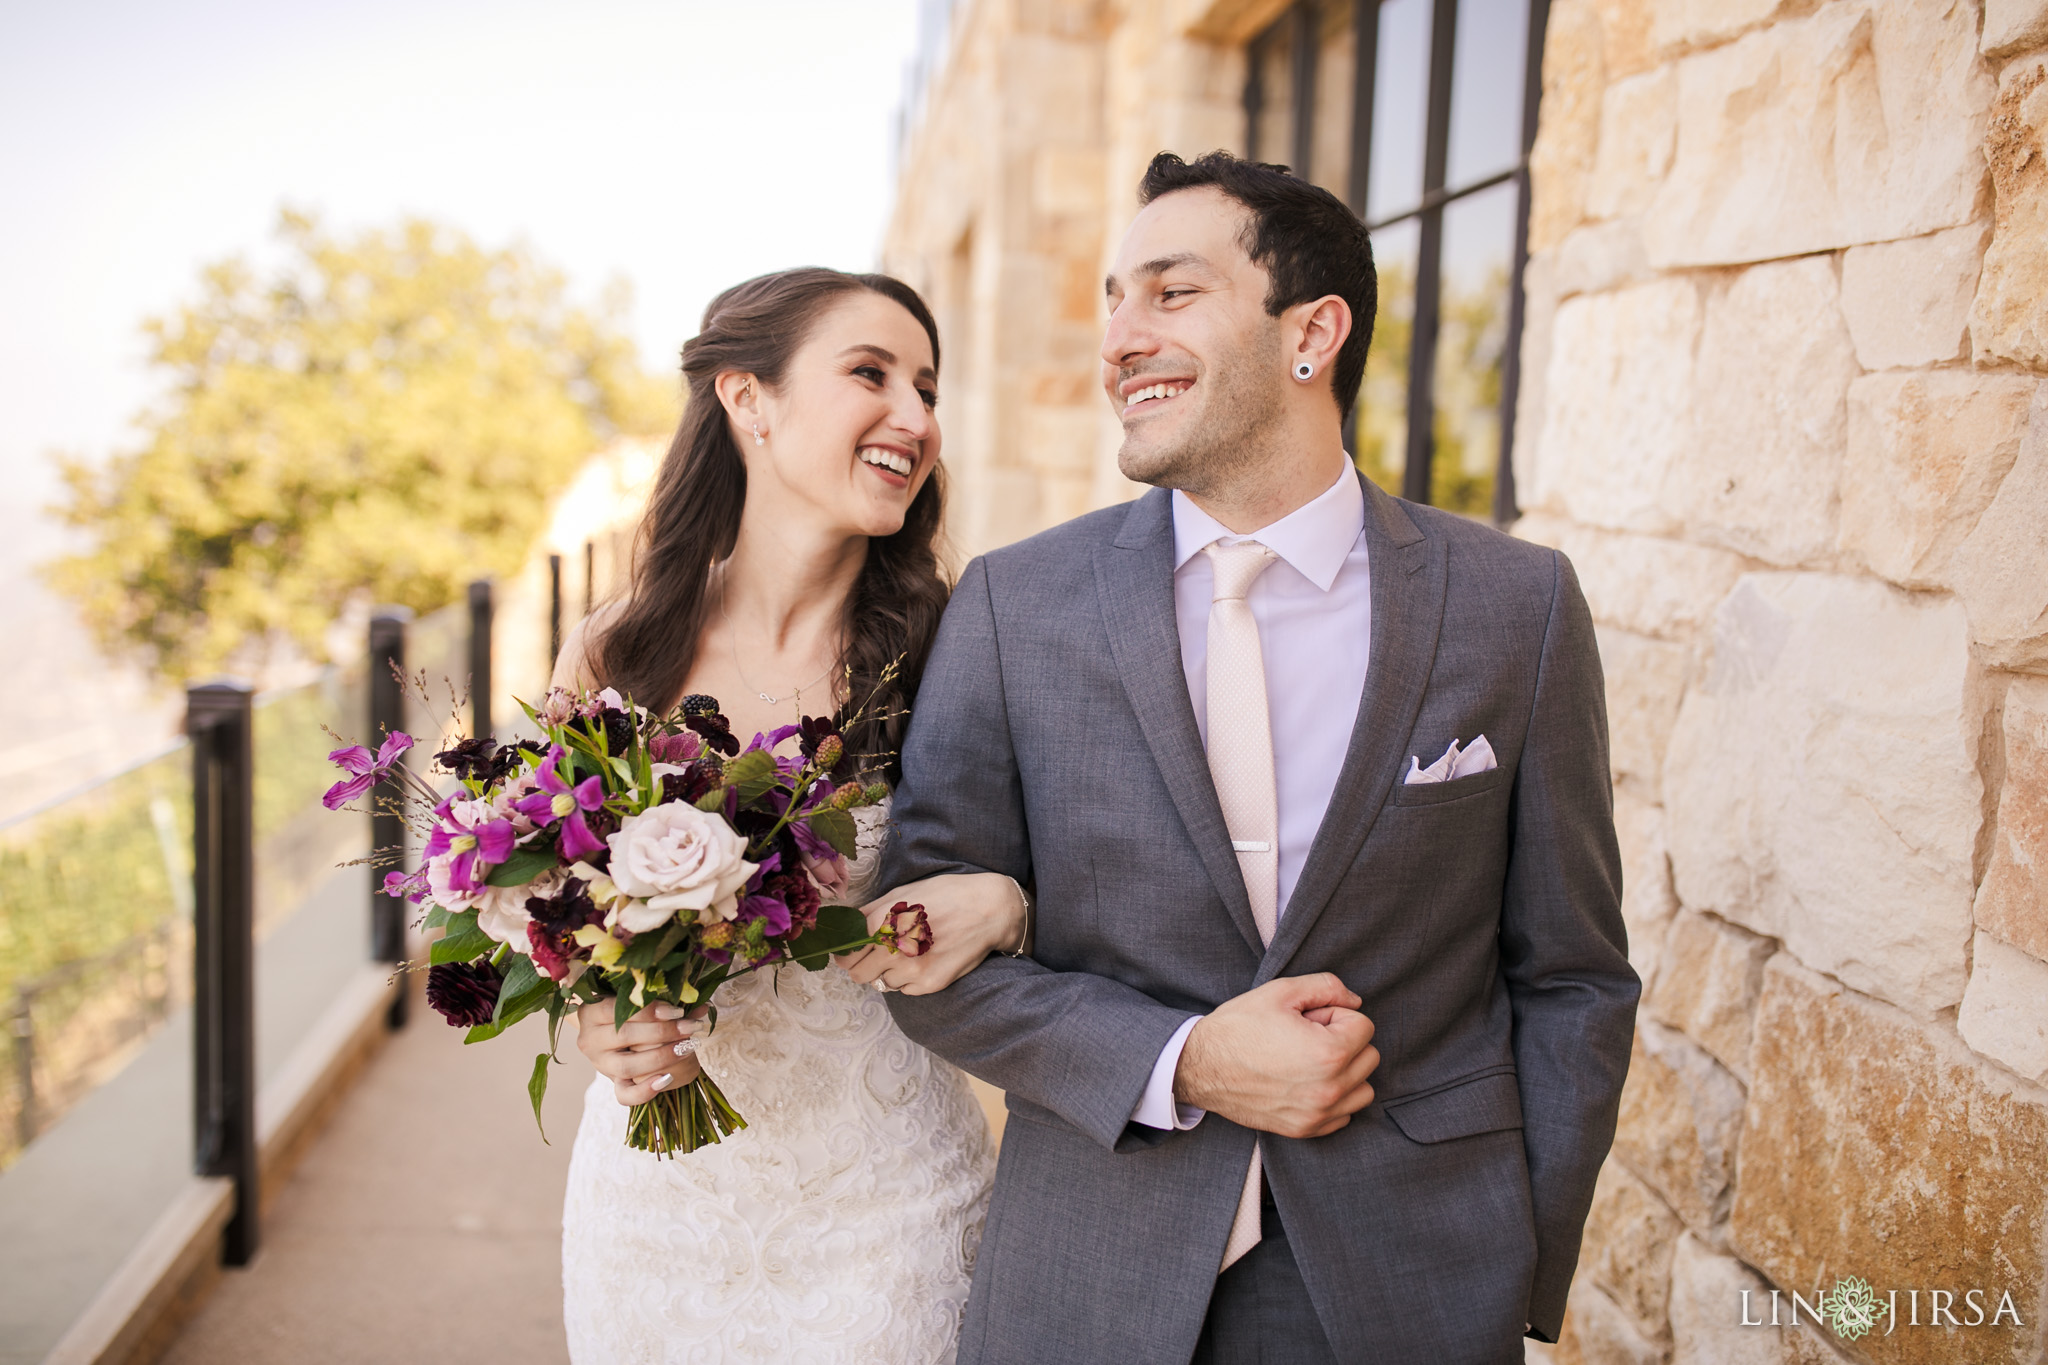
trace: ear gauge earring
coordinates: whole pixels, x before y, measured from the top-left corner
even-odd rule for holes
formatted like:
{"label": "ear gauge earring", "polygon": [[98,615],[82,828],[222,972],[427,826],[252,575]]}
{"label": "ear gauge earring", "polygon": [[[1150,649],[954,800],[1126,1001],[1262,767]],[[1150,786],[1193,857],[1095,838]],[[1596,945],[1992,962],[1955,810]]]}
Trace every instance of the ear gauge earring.
{"label": "ear gauge earring", "polygon": [[1299,381],[1306,382],[1312,379],[1315,372],[1314,367],[1311,363],[1304,360],[1297,363],[1293,370],[1294,377]]}
{"label": "ear gauge earring", "polygon": [[760,446],[765,445],[765,439],[758,423],[754,423],[752,429],[755,445]]}

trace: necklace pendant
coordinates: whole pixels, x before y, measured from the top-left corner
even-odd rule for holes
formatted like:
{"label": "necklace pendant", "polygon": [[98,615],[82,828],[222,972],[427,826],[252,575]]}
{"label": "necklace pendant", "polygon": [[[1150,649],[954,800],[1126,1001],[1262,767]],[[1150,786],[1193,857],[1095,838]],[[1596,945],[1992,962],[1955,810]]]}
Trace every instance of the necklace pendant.
{"label": "necklace pendant", "polygon": [[765,703],[772,705],[779,704],[780,699],[763,692],[757,692],[757,697]]}

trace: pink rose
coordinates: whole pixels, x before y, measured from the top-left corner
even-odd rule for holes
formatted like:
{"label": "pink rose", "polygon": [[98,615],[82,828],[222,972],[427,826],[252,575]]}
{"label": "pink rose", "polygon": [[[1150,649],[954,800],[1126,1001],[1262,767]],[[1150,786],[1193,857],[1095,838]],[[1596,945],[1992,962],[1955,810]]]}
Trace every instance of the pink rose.
{"label": "pink rose", "polygon": [[745,859],[746,842],[721,818],[682,802],[670,802],[627,817],[607,840],[612,852],[608,873],[620,892],[636,899],[619,910],[619,924],[635,934],[659,928],[679,911],[688,911],[700,924],[731,918],[737,909],[737,895],[758,867]]}

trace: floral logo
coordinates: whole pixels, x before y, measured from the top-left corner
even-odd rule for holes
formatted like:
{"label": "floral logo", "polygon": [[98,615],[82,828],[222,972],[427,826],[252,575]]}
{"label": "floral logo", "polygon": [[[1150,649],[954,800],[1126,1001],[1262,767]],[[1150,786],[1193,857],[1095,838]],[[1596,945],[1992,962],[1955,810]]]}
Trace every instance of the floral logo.
{"label": "floral logo", "polygon": [[1879,1299],[1872,1287],[1860,1277],[1838,1278],[1833,1290],[1820,1295],[1819,1308],[1828,1324],[1838,1337],[1853,1341],[1859,1339],[1874,1328],[1890,1311],[1889,1305]]}

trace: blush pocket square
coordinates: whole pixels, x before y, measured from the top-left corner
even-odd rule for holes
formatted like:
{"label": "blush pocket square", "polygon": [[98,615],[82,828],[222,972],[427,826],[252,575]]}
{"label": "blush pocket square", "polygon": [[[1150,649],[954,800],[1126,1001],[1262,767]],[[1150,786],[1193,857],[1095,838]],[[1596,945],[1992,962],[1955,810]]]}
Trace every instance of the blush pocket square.
{"label": "blush pocket square", "polygon": [[1419,758],[1411,756],[1409,769],[1403,780],[1405,784],[1439,783],[1492,770],[1498,766],[1495,754],[1483,733],[1462,749],[1459,741],[1454,739],[1443,755],[1425,769],[1420,763]]}

